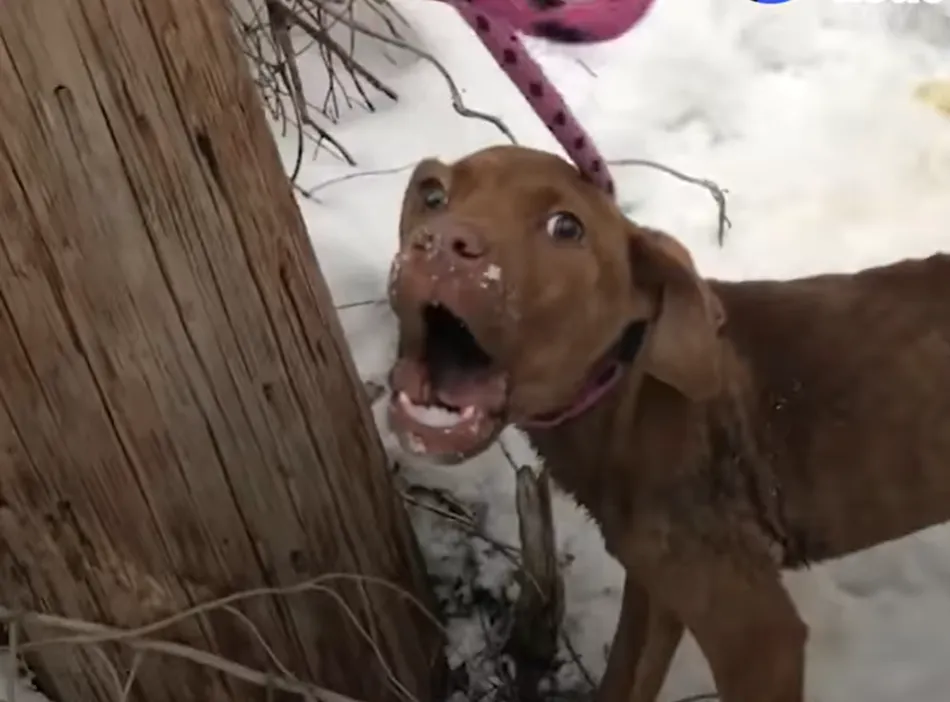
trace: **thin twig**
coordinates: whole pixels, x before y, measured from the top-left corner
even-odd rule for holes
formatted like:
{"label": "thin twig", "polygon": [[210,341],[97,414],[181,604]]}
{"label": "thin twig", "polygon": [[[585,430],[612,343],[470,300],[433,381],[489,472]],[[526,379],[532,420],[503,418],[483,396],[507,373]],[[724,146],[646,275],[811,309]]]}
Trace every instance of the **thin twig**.
{"label": "thin twig", "polygon": [[724,244],[725,230],[732,226],[727,214],[726,195],[728,191],[723,189],[713,181],[688,175],[673,168],[654,161],[642,159],[620,159],[607,162],[609,166],[637,166],[655,169],[688,183],[700,186],[709,191],[718,208],[718,222],[717,241],[720,247]]}
{"label": "thin twig", "polygon": [[[282,66],[287,70],[278,70],[278,75],[284,83],[293,103],[299,124],[312,127],[318,134],[319,138],[333,145],[350,165],[356,165],[356,161],[345,147],[328,132],[313,120],[306,109],[302,85],[295,55],[289,37],[287,23],[290,18],[280,3],[273,0],[267,0],[266,5],[276,43],[284,60]],[[298,161],[291,181],[295,179],[300,167],[300,157]]]}
{"label": "thin twig", "polygon": [[562,641],[567,651],[575,665],[581,673],[591,690],[595,690],[597,685],[592,675],[584,664],[578,652],[570,639],[562,629],[561,635]]}
{"label": "thin twig", "polygon": [[[308,119],[304,97],[303,87],[289,35],[288,26],[285,13],[278,11],[282,6],[275,2],[267,2],[265,5],[269,20],[272,35],[277,46],[284,57],[284,63],[278,70],[278,74],[285,84],[290,92],[298,123],[304,124]],[[294,165],[289,180],[295,183],[302,166],[303,156],[303,133],[298,130],[297,146]],[[343,154],[348,155],[342,147],[338,146]]]}
{"label": "thin twig", "polygon": [[[318,151],[322,145],[328,145],[333,156],[355,166],[355,158],[331,132],[316,121],[313,113],[318,110],[334,124],[340,116],[337,97],[340,90],[347,105],[353,105],[345,82],[339,80],[338,73],[347,72],[360,96],[360,105],[371,111],[376,109],[363,85],[368,85],[395,100],[398,95],[361,64],[354,56],[356,34],[363,34],[351,26],[354,0],[331,4],[325,0],[251,0],[251,16],[246,20],[241,17],[242,12],[232,5],[232,21],[242,39],[244,53],[250,61],[255,81],[268,114],[280,125],[281,133],[286,136],[288,121],[298,130],[298,151],[292,171],[293,177],[299,175],[302,163],[303,141],[314,141]],[[325,101],[330,103],[321,109],[308,100],[298,66],[298,57],[316,46],[331,78]],[[399,42],[403,40],[397,24],[409,26],[404,17],[386,0],[361,0],[375,15],[383,19],[386,27]],[[294,49],[290,36],[290,26],[300,28],[306,35],[303,48]],[[335,25],[348,28],[349,42],[338,42],[329,34]],[[339,60],[344,68],[338,72],[335,64]],[[385,34],[376,33],[384,40]],[[384,54],[389,45],[384,43]]]}
{"label": "thin twig", "polygon": [[344,303],[335,307],[336,311],[341,311],[354,308],[375,305],[380,305],[385,304],[386,300],[384,299],[372,299],[370,300],[366,300],[348,303]]}
{"label": "thin twig", "polygon": [[[607,162],[613,166],[634,166],[651,168],[672,176],[684,182],[700,186],[710,192],[718,208],[718,218],[717,241],[719,245],[723,246],[726,230],[732,226],[727,214],[726,191],[712,180],[691,176],[671,167],[655,161],[643,159],[620,159]],[[304,192],[307,197],[313,198],[314,194],[320,190],[355,179],[371,176],[392,175],[407,170],[416,165],[417,161],[399,167],[361,171],[326,180]],[[502,442],[501,446],[513,468],[517,469],[517,465],[513,460]]]}
{"label": "thin twig", "polygon": [[7,698],[8,702],[15,702],[16,694],[16,683],[19,676],[18,664],[19,650],[19,625],[20,621],[19,617],[14,617],[8,624],[9,666],[7,685]]}
{"label": "thin twig", "polygon": [[333,178],[318,184],[306,191],[307,196],[313,196],[313,194],[325,188],[345,182],[350,180],[369,176],[390,175],[404,171],[415,166],[417,162],[416,161],[398,167],[363,171],[348,174],[339,177]]}
{"label": "thin twig", "polygon": [[122,693],[119,702],[128,702],[129,696],[140,666],[142,661],[144,658],[144,653],[141,651],[136,651],[134,655],[126,681],[122,689]]}
{"label": "thin twig", "polygon": [[[187,660],[213,669],[230,676],[264,688],[269,684],[282,691],[304,697],[317,699],[323,702],[359,702],[352,698],[315,685],[274,676],[184,644],[141,637],[132,637],[125,643],[137,652],[149,652]],[[74,637],[76,645],[92,645],[90,639],[111,640],[126,639],[126,631],[105,625],[38,613],[29,612],[23,614],[24,621],[32,624],[83,633],[86,638]],[[0,607],[0,616],[8,616],[10,611]],[[61,639],[55,643],[66,643],[67,639]],[[49,642],[36,642],[44,645]]]}
{"label": "thin twig", "polygon": [[398,95],[359,63],[347,51],[331,38],[326,30],[310,24],[286,9],[275,0],[271,0],[270,4],[278,5],[289,22],[299,27],[315,41],[325,46],[328,51],[338,57],[347,69],[356,76],[362,77],[376,89],[394,101],[398,101]]}
{"label": "thin twig", "polygon": [[414,507],[422,509],[453,523],[472,536],[476,537],[492,546],[496,551],[503,555],[517,568],[521,569],[520,552],[518,548],[487,535],[472,522],[450,512],[416,499],[407,493],[403,493],[403,498],[406,503]]}
{"label": "thin twig", "polygon": [[[519,548],[489,535],[477,525],[472,517],[467,513],[460,509],[465,515],[464,517],[450,511],[444,510],[416,499],[407,492],[402,492],[403,501],[417,508],[422,509],[453,523],[469,534],[485,542],[512,564],[519,571],[523,570],[523,565]],[[525,571],[524,574],[531,585],[539,594],[543,592],[541,586],[530,572]],[[438,500],[448,501],[445,496],[431,491],[428,493]]]}
{"label": "thin twig", "polygon": [[391,5],[387,2],[380,2],[377,0],[367,0],[364,6],[370,9],[386,24],[387,28],[393,36],[400,39],[405,39],[402,35],[396,28],[394,24],[387,14],[382,12],[378,5],[386,6],[388,13],[395,16],[406,28],[410,28],[411,26],[408,20],[396,7]]}
{"label": "thin twig", "polygon": [[[272,685],[279,690],[328,702],[355,702],[344,695],[286,676],[274,676],[225,659],[217,655],[182,644],[148,638],[149,635],[187,619],[245,600],[265,596],[285,596],[317,591],[332,598],[371,648],[395,692],[409,701],[414,699],[409,691],[395,677],[378,646],[340,595],[325,585],[334,581],[347,581],[359,584],[374,584],[386,588],[407,599],[446,637],[447,633],[438,620],[426,607],[402,588],[381,578],[363,575],[339,573],[321,576],[287,587],[264,587],[242,591],[192,607],[153,623],[132,629],[122,629],[101,624],[34,612],[19,614],[0,606],[0,618],[8,621],[18,620],[46,627],[74,632],[74,635],[32,641],[18,646],[18,651],[28,651],[58,645],[98,645],[105,642],[123,643],[138,651],[148,651],[182,658],[211,667],[221,672],[260,686]],[[11,650],[10,644],[0,650]]]}
{"label": "thin twig", "polygon": [[448,71],[433,55],[400,39],[388,37],[365,25],[353,19],[344,17],[335,11],[324,6],[324,10],[329,14],[338,18],[353,29],[361,33],[385,43],[409,52],[422,59],[434,66],[442,76],[450,91],[453,107],[458,114],[464,117],[480,120],[491,124],[509,139],[514,144],[518,143],[513,134],[500,118],[471,109],[466,106],[462,97],[461,92]]}
{"label": "thin twig", "polygon": [[241,622],[258,642],[261,646],[270,661],[280,673],[286,677],[291,678],[295,677],[289,669],[280,659],[267,642],[265,638],[256,625],[243,613],[235,607],[228,605],[224,605],[221,609],[229,613]]}
{"label": "thin twig", "polygon": [[123,685],[119,675],[117,667],[106,653],[101,644],[92,644],[88,647],[101,661],[107,670],[117,694],[121,696],[123,688]]}
{"label": "thin twig", "polygon": [[497,442],[503,454],[513,471],[517,474],[520,467],[519,463],[515,461],[513,456],[504,441],[500,437]]}

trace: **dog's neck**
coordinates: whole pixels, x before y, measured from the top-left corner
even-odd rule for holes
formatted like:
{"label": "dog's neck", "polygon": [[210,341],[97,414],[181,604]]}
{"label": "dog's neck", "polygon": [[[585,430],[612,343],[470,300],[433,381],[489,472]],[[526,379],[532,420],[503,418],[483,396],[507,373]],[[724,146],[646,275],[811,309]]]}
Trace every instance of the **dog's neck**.
{"label": "dog's neck", "polygon": [[[639,417],[640,401],[645,391],[647,404],[658,393],[668,400],[671,395],[670,389],[648,376],[634,363],[623,368],[615,388],[588,410],[554,427],[524,427],[527,437],[558,486],[571,495],[599,524],[608,549],[612,553],[614,538],[622,531],[624,521],[643,491],[649,487],[651,468],[645,465],[652,453],[649,444],[665,433],[656,431],[647,415],[646,427]],[[632,434],[646,440],[646,445],[636,438]]]}
{"label": "dog's neck", "polygon": [[571,402],[557,410],[532,417],[519,423],[519,427],[525,429],[549,429],[557,427],[587,412],[600,402],[618,386],[626,371],[637,358],[645,340],[648,324],[646,320],[637,320],[627,325],[618,339],[593,367],[586,382]]}
{"label": "dog's neck", "polygon": [[[633,360],[622,365],[615,385],[587,410],[552,426],[520,426],[559,486],[573,496],[598,523],[608,544],[623,526],[625,518],[639,501],[662,489],[662,484],[690,479],[684,474],[696,469],[694,462],[681,460],[696,451],[705,441],[709,411],[705,403],[693,403],[678,391],[646,373],[644,367],[645,355],[641,352]],[[712,401],[715,405],[726,400],[719,398]],[[650,340],[644,339],[643,348]]]}
{"label": "dog's neck", "polygon": [[[616,436],[629,436],[618,424],[633,423],[636,412],[636,401],[644,378],[642,370],[643,350],[648,342],[649,324],[634,322],[626,327],[618,340],[592,369],[586,389],[579,392],[574,401],[558,412],[547,415],[540,421],[518,423],[518,428],[522,429],[559,486],[574,496],[578,503],[585,507],[599,524],[605,537],[619,527],[625,507],[616,501],[625,502],[635,486],[625,484],[631,475],[613,470]],[[597,455],[591,456],[591,447],[598,447]]]}

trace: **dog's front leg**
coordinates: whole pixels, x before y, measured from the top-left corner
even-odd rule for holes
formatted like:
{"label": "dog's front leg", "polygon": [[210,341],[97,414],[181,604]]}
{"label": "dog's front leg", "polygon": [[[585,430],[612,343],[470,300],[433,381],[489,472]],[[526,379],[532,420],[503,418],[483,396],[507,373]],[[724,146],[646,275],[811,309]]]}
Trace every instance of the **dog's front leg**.
{"label": "dog's front leg", "polygon": [[807,630],[780,584],[777,580],[773,586],[740,594],[735,591],[714,600],[717,610],[698,617],[688,624],[710,666],[722,702],[804,702],[804,652]]}
{"label": "dog's front leg", "polygon": [[759,544],[746,541],[726,526],[721,534],[707,533],[703,541],[664,522],[660,527],[650,525],[643,528],[637,543],[631,544],[626,561],[644,585],[650,599],[669,609],[693,634],[709,664],[722,702],[803,702],[804,674],[804,653],[807,631],[780,579],[779,573],[766,549]]}
{"label": "dog's front leg", "polygon": [[635,682],[638,663],[648,638],[648,600],[645,590],[628,575],[625,579],[620,613],[617,626],[607,659],[607,665],[596,696],[596,702],[628,702]]}
{"label": "dog's front leg", "polygon": [[597,694],[597,702],[654,702],[664,681],[674,654],[682,636],[683,625],[667,610],[650,601],[644,589],[632,577],[626,577],[619,620],[608,658],[607,667]]}
{"label": "dog's front leg", "polygon": [[656,600],[651,600],[648,614],[647,639],[636,669],[636,681],[629,702],[655,702],[666,678],[671,664],[684,632],[684,625],[670,610],[663,608]]}

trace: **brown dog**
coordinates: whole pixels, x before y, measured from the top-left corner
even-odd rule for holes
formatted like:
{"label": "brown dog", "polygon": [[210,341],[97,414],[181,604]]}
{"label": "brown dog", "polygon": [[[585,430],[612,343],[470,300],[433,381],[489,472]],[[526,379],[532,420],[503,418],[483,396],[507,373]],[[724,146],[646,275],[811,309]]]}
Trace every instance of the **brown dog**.
{"label": "brown dog", "polygon": [[940,255],[845,275],[828,275],[783,282],[719,282],[700,279],[686,250],[670,237],[629,223],[612,202],[560,158],[515,146],[480,151],[450,166],[429,159],[416,167],[405,196],[389,295],[400,325],[399,356],[391,375],[390,422],[406,448],[451,463],[487,448],[509,422],[524,429],[555,477],[598,520],[609,551],[628,572],[618,628],[599,695],[602,702],[648,702],[656,696],[684,627],[692,632],[710,664],[722,702],[802,702],[806,629],[780,581],[779,572],[881,543],[950,518],[950,257]]}

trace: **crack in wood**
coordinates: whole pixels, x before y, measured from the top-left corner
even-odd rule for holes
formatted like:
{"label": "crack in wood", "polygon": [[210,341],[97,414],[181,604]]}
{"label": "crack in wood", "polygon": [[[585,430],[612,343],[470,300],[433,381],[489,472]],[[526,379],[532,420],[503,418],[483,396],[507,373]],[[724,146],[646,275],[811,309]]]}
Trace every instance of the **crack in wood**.
{"label": "crack in wood", "polygon": [[198,149],[208,166],[214,180],[216,184],[221,185],[221,176],[219,164],[215,155],[211,141],[206,132],[199,130],[194,133],[195,141]]}

